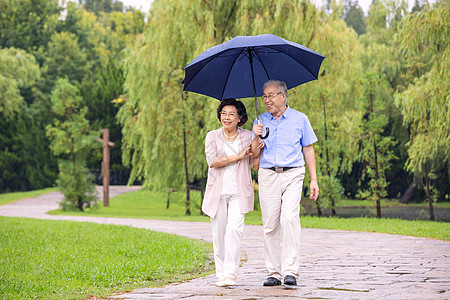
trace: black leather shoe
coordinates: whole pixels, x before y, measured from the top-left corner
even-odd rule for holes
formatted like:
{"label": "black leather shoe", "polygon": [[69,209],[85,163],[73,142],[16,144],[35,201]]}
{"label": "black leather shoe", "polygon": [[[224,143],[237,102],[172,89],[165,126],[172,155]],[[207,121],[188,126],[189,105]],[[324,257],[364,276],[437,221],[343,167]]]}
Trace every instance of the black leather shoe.
{"label": "black leather shoe", "polygon": [[277,279],[274,277],[269,277],[264,281],[263,286],[274,286],[281,285],[281,281]]}
{"label": "black leather shoe", "polygon": [[284,284],[287,285],[297,285],[296,278],[294,276],[290,275],[286,275],[284,278]]}

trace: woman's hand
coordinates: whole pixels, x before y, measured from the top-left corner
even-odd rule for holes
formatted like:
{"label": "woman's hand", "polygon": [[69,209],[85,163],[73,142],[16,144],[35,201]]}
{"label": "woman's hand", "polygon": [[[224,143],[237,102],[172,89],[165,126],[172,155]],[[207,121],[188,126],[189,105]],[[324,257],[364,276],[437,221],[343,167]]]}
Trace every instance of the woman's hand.
{"label": "woman's hand", "polygon": [[250,152],[251,144],[250,144],[244,148],[238,155],[236,155],[225,157],[219,157],[215,159],[214,160],[209,167],[214,168],[219,167],[223,167],[236,162],[250,156],[254,156],[252,152]]}
{"label": "woman's hand", "polygon": [[264,141],[261,139],[260,138],[257,146],[258,149],[263,149],[265,145]]}
{"label": "woman's hand", "polygon": [[251,144],[247,146],[241,151],[242,152],[238,154],[238,160],[241,160],[249,156],[251,156],[254,154],[250,152],[249,153]]}

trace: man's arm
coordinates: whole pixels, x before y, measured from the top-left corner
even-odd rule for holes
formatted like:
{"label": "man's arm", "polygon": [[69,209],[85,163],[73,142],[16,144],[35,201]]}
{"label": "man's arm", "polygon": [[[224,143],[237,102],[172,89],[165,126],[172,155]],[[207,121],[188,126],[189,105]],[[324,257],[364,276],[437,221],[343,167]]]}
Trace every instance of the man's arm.
{"label": "man's arm", "polygon": [[311,181],[310,188],[310,199],[317,200],[319,193],[319,189],[317,181],[316,167],[315,156],[313,145],[310,145],[303,147],[302,151],[303,151],[305,162],[307,166]]}

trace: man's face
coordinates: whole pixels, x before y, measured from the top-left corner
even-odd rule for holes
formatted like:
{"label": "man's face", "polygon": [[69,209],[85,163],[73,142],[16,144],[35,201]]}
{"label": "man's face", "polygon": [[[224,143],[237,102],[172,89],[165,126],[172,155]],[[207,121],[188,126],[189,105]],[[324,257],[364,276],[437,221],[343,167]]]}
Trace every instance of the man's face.
{"label": "man's face", "polygon": [[284,112],[286,108],[285,102],[286,96],[284,93],[278,92],[276,85],[269,85],[264,89],[263,96],[263,100],[265,105],[270,113],[274,116],[281,116]]}

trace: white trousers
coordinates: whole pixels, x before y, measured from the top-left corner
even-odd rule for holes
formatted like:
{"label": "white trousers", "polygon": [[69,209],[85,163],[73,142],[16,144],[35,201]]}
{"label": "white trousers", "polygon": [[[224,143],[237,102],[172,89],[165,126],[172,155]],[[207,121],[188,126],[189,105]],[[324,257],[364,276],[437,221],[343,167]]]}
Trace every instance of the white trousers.
{"label": "white trousers", "polygon": [[298,276],[300,264],[299,260],[300,242],[300,233],[301,229],[299,213],[303,182],[305,174],[305,167],[289,169],[282,173],[278,173],[269,169],[260,168],[258,172],[259,184],[259,193],[264,233],[265,261],[268,277],[274,277],[280,280],[287,275]]}
{"label": "white trousers", "polygon": [[245,214],[240,213],[239,197],[236,195],[222,195],[220,199],[218,209],[215,218],[211,218],[214,256],[215,261],[216,275],[219,281],[229,277],[235,279],[236,277],[240,261],[241,247],[241,240],[244,227]]}

